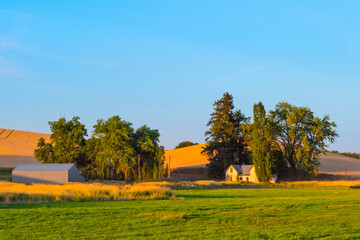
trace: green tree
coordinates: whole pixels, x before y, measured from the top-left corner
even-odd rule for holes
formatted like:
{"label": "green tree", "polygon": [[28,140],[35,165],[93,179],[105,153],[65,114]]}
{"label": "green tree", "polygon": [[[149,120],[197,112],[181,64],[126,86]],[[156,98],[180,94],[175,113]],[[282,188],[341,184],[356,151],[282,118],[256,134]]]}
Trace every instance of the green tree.
{"label": "green tree", "polygon": [[250,148],[252,155],[252,160],[259,182],[269,182],[271,178],[272,159],[274,156],[275,134],[273,125],[267,116],[263,105],[260,101],[259,103],[254,105],[253,110],[253,123],[248,122],[247,124],[243,126],[243,131],[246,136],[246,143]]}
{"label": "green tree", "polygon": [[[136,154],[140,156],[141,175],[141,179],[159,178],[163,177],[164,171],[164,148],[159,145],[159,139],[160,135],[158,130],[154,129],[150,129],[148,126],[144,125],[137,129],[133,137],[133,144]],[[135,179],[139,178],[138,177],[137,168],[133,168],[132,173]]]}
{"label": "green tree", "polygon": [[190,141],[185,141],[181,142],[174,148],[177,149],[190,146],[196,145],[199,143],[195,143]]}
{"label": "green tree", "polygon": [[135,155],[135,151],[132,145],[133,128],[131,127],[131,123],[124,121],[118,116],[113,116],[107,120],[99,119],[94,127],[94,132],[92,137],[98,140],[91,140],[95,142],[96,154],[95,159],[97,167],[97,173],[103,178],[108,178],[112,179],[114,175],[113,169],[117,175],[123,174],[126,181],[130,169],[136,164]]}
{"label": "green tree", "polygon": [[82,168],[87,165],[87,159],[86,155],[84,151],[84,147],[86,143],[85,136],[87,136],[87,131],[84,125],[79,122],[80,118],[78,117],[73,117],[72,120],[68,121],[67,122],[65,118],[61,118],[57,121],[49,121],[50,128],[52,133],[50,137],[50,143],[45,143],[45,140],[43,138],[39,139],[38,145],[34,152],[34,155],[37,160],[44,163],[72,163],[76,164],[78,168]]}
{"label": "green tree", "polygon": [[37,147],[34,151],[34,155],[37,160],[43,163],[52,163],[56,162],[54,158],[53,146],[49,143],[46,143],[44,138],[41,137],[38,142]]}
{"label": "green tree", "polygon": [[317,167],[319,164],[317,158],[321,153],[325,153],[327,145],[327,142],[333,143],[338,135],[335,130],[336,126],[335,122],[331,122],[329,116],[325,115],[323,118],[315,117],[312,111],[306,107],[297,107],[286,102],[281,102],[276,105],[275,111],[270,111],[271,120],[276,124],[277,141],[282,152],[284,158],[290,166],[295,180],[300,180],[301,178],[299,170],[312,175],[317,174]]}
{"label": "green tree", "polygon": [[241,132],[240,126],[245,123],[248,119],[242,114],[240,110],[234,110],[233,96],[226,92],[220,100],[215,101],[214,105],[214,110],[208,123],[209,130],[205,132],[207,144],[202,152],[208,156],[210,162],[208,165],[208,176],[216,178],[223,178],[226,168],[231,164],[236,164],[249,163],[248,157],[246,151],[244,139]]}

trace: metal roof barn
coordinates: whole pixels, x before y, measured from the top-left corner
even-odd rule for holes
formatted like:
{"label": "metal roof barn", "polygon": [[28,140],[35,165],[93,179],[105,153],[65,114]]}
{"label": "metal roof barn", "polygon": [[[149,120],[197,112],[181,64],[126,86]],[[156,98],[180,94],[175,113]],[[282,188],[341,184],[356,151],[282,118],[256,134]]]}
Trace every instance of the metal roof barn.
{"label": "metal roof barn", "polygon": [[85,180],[77,168],[74,164],[19,164],[12,172],[12,181],[19,183],[37,183],[58,184],[62,184],[70,182],[84,182]]}

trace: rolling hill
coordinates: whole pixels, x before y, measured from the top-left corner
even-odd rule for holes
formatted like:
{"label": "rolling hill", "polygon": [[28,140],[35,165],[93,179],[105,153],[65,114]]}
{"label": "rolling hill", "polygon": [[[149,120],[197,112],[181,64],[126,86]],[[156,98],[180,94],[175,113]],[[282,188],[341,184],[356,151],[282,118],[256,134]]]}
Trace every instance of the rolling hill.
{"label": "rolling hill", "polygon": [[[320,163],[319,170],[319,174],[327,174],[344,176],[346,171],[347,176],[351,178],[360,178],[360,160],[332,153],[327,153],[326,155],[322,154],[319,158]],[[169,150],[165,150],[166,163],[168,163],[170,156],[170,166],[172,170],[190,168],[204,168],[209,161],[208,161],[207,157],[201,154],[202,148],[207,144],[201,144],[182,148],[179,149]]]}
{"label": "rolling hill", "polygon": [[38,140],[42,137],[47,141],[49,141],[50,135],[46,134],[23,131],[7,129],[0,129],[0,167],[14,167],[21,163],[39,163],[33,156],[34,150],[36,148]]}
{"label": "rolling hill", "polygon": [[[0,167],[14,167],[21,163],[38,163],[33,154],[35,148],[36,148],[38,140],[42,137],[48,142],[51,134],[46,134],[24,131],[5,129],[0,129]],[[172,150],[165,150],[166,163],[168,164],[170,159],[170,169],[176,173],[181,173],[183,175],[200,175],[205,173],[204,169],[207,163],[209,162],[206,156],[201,154],[202,150],[206,143]],[[321,155],[319,159],[321,164],[319,167],[319,174],[345,175],[345,169],[347,176],[354,178],[360,178],[360,160],[332,153],[327,153],[327,155]]]}

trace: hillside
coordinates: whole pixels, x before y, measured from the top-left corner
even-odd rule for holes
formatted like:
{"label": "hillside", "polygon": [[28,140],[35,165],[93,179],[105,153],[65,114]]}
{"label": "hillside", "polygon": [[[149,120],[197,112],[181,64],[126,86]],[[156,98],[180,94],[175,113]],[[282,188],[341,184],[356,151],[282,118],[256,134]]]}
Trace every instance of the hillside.
{"label": "hillside", "polygon": [[170,167],[171,169],[175,169],[185,167],[205,167],[205,165],[209,162],[206,156],[202,154],[201,153],[201,152],[206,144],[205,142],[204,144],[200,144],[182,148],[171,150],[165,150],[165,154],[166,162],[167,164],[170,156]]}
{"label": "hillside", "polygon": [[[346,167],[348,177],[360,178],[360,160],[332,153],[327,153],[326,155],[322,154],[319,158],[320,164],[319,169],[319,173],[322,174],[345,175],[345,169]],[[207,144],[200,144],[198,145],[171,150],[165,150],[166,161],[168,164],[169,157],[170,155],[171,161],[170,165],[171,169],[188,168],[190,167],[195,168],[195,167],[199,168],[204,167],[209,162],[206,156],[201,154],[202,148]]]}
{"label": "hillside", "polygon": [[[50,135],[46,134],[15,130],[5,129],[0,129],[0,167],[14,167],[20,163],[38,163],[34,157],[33,153],[39,139],[42,137],[47,141],[49,141]],[[166,163],[168,163],[170,158],[170,168],[183,174],[204,174],[204,170],[197,171],[200,169],[204,169],[208,161],[207,157],[201,154],[202,149],[207,144],[201,144],[173,150],[165,150]],[[319,159],[321,164],[319,167],[319,173],[326,174],[345,175],[345,168],[349,177],[360,178],[360,160],[332,153],[327,153],[327,155],[321,155]]]}
{"label": "hillside", "polygon": [[33,155],[35,149],[37,145],[38,140],[42,137],[47,141],[49,141],[50,135],[46,134],[23,131],[7,129],[0,129],[0,167],[14,167],[20,163],[37,163],[37,162]]}

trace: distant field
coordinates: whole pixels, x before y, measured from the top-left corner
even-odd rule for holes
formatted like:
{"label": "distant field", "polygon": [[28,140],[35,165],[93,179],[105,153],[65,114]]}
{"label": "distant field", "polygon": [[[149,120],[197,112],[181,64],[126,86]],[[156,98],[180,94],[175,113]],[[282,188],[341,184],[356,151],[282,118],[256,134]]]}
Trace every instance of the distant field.
{"label": "distant field", "polygon": [[345,187],[328,187],[284,188],[264,188],[245,186],[245,188],[223,189],[191,189],[175,190],[174,192],[179,199],[175,200],[140,200],[117,202],[97,202],[7,205],[0,207],[0,239],[139,239],[315,239],[360,239],[360,189]]}
{"label": "distant field", "polygon": [[49,141],[50,135],[46,134],[31,132],[15,130],[7,129],[0,129],[0,167],[15,167],[21,163],[38,163],[38,161],[34,158],[33,154],[39,140],[42,136],[46,141]]}
{"label": "distant field", "polygon": [[[21,163],[38,163],[33,154],[39,138],[43,137],[48,142],[51,135],[25,131],[6,129],[0,129],[0,167],[12,168]],[[206,172],[205,167],[208,162],[207,157],[201,153],[206,144],[205,143],[188,147],[171,150],[165,150],[166,163],[169,163],[169,157],[170,159],[170,167],[172,171],[172,179],[204,179]],[[360,179],[360,160],[331,153],[326,154],[328,155],[321,155],[319,160],[321,164],[319,168],[319,173],[322,174],[321,179],[345,179],[345,168],[348,179]]]}

